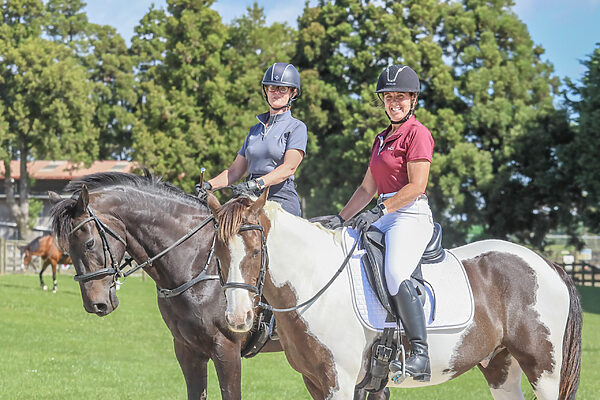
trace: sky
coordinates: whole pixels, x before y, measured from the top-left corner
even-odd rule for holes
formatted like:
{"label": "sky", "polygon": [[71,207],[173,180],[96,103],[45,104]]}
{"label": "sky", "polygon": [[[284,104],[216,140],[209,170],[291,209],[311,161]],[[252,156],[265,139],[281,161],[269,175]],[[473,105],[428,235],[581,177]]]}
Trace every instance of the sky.
{"label": "sky", "polygon": [[[561,79],[567,76],[578,83],[586,69],[579,61],[587,59],[594,50],[596,42],[600,42],[600,0],[515,0],[514,11],[527,26],[534,43],[543,47],[546,51],[542,58],[554,64],[555,72]],[[133,34],[133,29],[149,8],[153,2],[157,8],[165,6],[167,0],[87,0],[86,12],[91,22],[114,26],[121,35],[129,42]],[[267,24],[275,22],[286,22],[295,28],[297,17],[301,14],[304,7],[304,0],[285,1],[277,0],[257,0],[258,4],[264,8]],[[225,22],[244,14],[247,7],[252,4],[254,0],[217,0],[211,8],[217,10]]]}

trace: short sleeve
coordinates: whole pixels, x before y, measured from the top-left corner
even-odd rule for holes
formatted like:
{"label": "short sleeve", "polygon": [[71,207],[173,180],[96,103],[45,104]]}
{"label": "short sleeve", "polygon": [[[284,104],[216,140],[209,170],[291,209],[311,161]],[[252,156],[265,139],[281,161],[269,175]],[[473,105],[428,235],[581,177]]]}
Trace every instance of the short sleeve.
{"label": "short sleeve", "polygon": [[244,141],[241,147],[238,151],[238,154],[244,157],[246,157],[246,152],[248,144],[249,135],[248,134]]}
{"label": "short sleeve", "polygon": [[406,161],[408,162],[416,160],[421,160],[425,159],[431,162],[432,158],[433,150],[435,144],[432,136],[430,132],[427,128],[423,127],[422,129],[418,129],[413,133],[413,137],[408,147],[406,155]]}
{"label": "short sleeve", "polygon": [[286,151],[293,149],[301,150],[302,152],[306,153],[307,139],[307,130],[306,126],[303,122],[299,121],[294,129],[289,133],[288,139],[286,145]]}

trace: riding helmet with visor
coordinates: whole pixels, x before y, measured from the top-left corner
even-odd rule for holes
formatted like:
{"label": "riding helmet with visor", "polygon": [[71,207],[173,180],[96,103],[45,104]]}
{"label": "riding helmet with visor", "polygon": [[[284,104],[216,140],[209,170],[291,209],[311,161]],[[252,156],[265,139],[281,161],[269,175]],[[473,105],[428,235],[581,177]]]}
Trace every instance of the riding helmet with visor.
{"label": "riding helmet with visor", "polygon": [[265,97],[268,103],[268,98],[266,92],[266,86],[272,85],[275,86],[281,86],[294,88],[298,90],[295,95],[290,97],[287,106],[276,108],[273,109],[278,110],[284,108],[289,107],[293,101],[299,97],[301,93],[300,75],[294,66],[288,63],[273,63],[266,71],[262,80],[263,90]]}
{"label": "riding helmet with visor", "polygon": [[390,121],[394,124],[401,124],[407,120],[414,112],[418,95],[420,91],[420,82],[417,73],[411,68],[407,66],[399,64],[388,66],[383,70],[378,79],[375,92],[382,101],[382,93],[389,92],[402,92],[415,93],[411,106],[411,109],[403,119],[399,121]]}

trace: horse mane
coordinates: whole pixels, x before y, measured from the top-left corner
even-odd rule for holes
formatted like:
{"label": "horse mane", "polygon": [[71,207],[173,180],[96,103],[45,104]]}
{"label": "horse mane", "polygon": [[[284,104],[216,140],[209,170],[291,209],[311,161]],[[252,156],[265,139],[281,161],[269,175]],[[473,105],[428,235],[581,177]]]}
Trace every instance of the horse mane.
{"label": "horse mane", "polygon": [[234,199],[233,199],[223,205],[217,212],[216,218],[218,227],[217,238],[225,243],[227,243],[231,237],[238,233],[242,224],[244,212],[252,203],[250,199],[246,197],[239,197]]}
{"label": "horse mane", "polygon": [[126,187],[138,189],[145,192],[155,194],[168,199],[176,198],[191,206],[207,211],[206,205],[197,198],[184,192],[176,186],[162,180],[162,177],[152,175],[146,169],[144,176],[120,172],[106,172],[96,173],[72,180],[66,187],[64,191],[73,195],[70,199],[65,199],[55,204],[51,209],[52,223],[52,227],[55,235],[60,243],[66,243],[69,234],[73,228],[73,221],[78,195],[85,184],[90,193],[99,190],[115,187]]}

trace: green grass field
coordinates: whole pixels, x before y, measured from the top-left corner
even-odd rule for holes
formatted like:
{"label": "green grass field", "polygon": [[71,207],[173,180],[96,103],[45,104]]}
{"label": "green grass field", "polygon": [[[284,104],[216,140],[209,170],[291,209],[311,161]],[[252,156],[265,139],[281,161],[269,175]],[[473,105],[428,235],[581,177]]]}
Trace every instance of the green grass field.
{"label": "green grass field", "polygon": [[[130,278],[118,293],[120,304],[119,308],[109,316],[101,318],[85,313],[78,286],[69,275],[59,275],[59,293],[41,292],[36,275],[7,275],[0,278],[0,399],[186,399],[185,383],[172,349],[172,339],[160,316],[156,303],[155,287],[151,279]],[[288,366],[283,353],[262,355],[250,360],[243,360],[243,399],[310,399],[299,375]],[[584,310],[583,359],[582,376],[578,399],[597,400],[600,395],[600,288],[581,288]],[[416,397],[420,399],[479,399],[492,398],[479,370],[475,369],[444,385],[419,389],[392,390],[392,399]],[[209,373],[209,398],[216,399],[220,398],[216,376],[212,364]],[[526,398],[533,398],[529,385],[525,382]]]}

